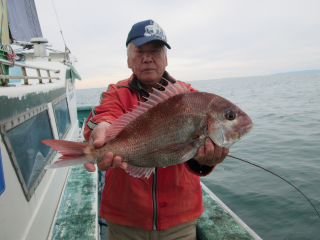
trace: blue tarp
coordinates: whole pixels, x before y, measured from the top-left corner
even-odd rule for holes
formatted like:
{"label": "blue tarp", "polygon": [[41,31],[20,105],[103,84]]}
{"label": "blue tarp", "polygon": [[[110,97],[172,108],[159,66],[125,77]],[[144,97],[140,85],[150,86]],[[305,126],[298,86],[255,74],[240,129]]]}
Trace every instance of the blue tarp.
{"label": "blue tarp", "polygon": [[5,183],[3,170],[2,161],[1,152],[1,148],[0,151],[0,195],[4,192],[5,188]]}
{"label": "blue tarp", "polygon": [[31,38],[39,37],[43,37],[35,5],[34,0],[7,0],[7,10],[9,23],[9,27],[11,35],[13,40],[29,42]]}

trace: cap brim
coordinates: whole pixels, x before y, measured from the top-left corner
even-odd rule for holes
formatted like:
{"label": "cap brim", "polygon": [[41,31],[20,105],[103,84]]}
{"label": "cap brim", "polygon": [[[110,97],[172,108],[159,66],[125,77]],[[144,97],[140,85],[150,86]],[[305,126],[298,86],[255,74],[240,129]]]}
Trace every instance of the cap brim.
{"label": "cap brim", "polygon": [[134,39],[131,42],[136,46],[140,46],[148,42],[153,41],[160,41],[164,43],[168,49],[171,49],[170,45],[164,41],[160,38],[155,36],[150,36],[146,37],[142,37]]}

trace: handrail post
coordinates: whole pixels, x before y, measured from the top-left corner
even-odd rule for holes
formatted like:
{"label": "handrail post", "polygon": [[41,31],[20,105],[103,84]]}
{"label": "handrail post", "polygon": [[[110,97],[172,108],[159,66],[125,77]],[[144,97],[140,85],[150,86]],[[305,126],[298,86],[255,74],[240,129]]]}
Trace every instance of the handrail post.
{"label": "handrail post", "polygon": [[[0,73],[1,75],[5,75],[3,67],[3,65],[0,61]],[[8,82],[7,79],[1,79],[2,83],[2,86],[8,86]]]}
{"label": "handrail post", "polygon": [[[27,76],[26,72],[26,68],[25,67],[21,67],[22,72],[23,76],[27,77],[25,76]],[[31,85],[28,83],[28,79],[24,79],[24,85]]]}
{"label": "handrail post", "polygon": [[50,75],[50,71],[48,69],[47,71],[47,75],[49,79],[49,83],[53,83]]}
{"label": "handrail post", "polygon": [[38,69],[36,69],[38,77],[39,77],[39,84],[43,84],[41,77],[40,79],[41,75],[40,70]]}

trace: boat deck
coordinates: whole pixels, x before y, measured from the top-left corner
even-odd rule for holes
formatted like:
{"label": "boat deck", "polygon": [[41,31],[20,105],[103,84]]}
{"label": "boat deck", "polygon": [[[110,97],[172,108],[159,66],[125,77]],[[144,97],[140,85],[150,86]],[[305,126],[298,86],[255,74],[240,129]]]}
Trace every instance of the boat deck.
{"label": "boat deck", "polygon": [[228,239],[257,240],[261,240],[261,238],[253,231],[236,215],[215,195],[201,182],[203,193],[203,199],[204,213],[198,218],[197,233],[197,240],[218,239]]}
{"label": "boat deck", "polygon": [[[56,215],[49,238],[47,239],[83,239],[87,240],[100,239],[104,240],[107,239],[106,228],[104,224],[99,223],[98,219],[99,199],[99,193],[98,188],[101,184],[98,180],[98,172],[90,173],[81,165],[71,167]],[[197,232],[197,240],[225,239],[260,240],[262,239],[255,233],[225,205],[202,183],[204,212],[198,219]],[[100,232],[104,233],[100,237]]]}
{"label": "boat deck", "polygon": [[81,239],[85,240],[98,239],[99,232],[98,217],[97,181],[97,171],[93,173],[88,173],[82,165],[71,166],[69,173],[56,215],[49,238],[47,239]]}

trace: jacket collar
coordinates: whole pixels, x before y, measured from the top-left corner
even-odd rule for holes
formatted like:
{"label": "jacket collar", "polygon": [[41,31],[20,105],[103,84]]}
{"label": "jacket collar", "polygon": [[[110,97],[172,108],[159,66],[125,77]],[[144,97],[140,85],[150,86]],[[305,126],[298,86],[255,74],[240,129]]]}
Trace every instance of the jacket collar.
{"label": "jacket collar", "polygon": [[[139,93],[140,93],[140,95],[145,97],[149,97],[149,93],[143,88],[140,82],[136,76],[134,75],[133,75],[129,83],[129,85],[131,88]],[[176,82],[169,74],[167,71],[165,71],[162,77],[169,81],[169,82],[174,83]],[[162,79],[161,78],[160,84],[164,86],[167,86],[168,84],[168,82]],[[159,86],[158,90],[164,90],[163,87]]]}

